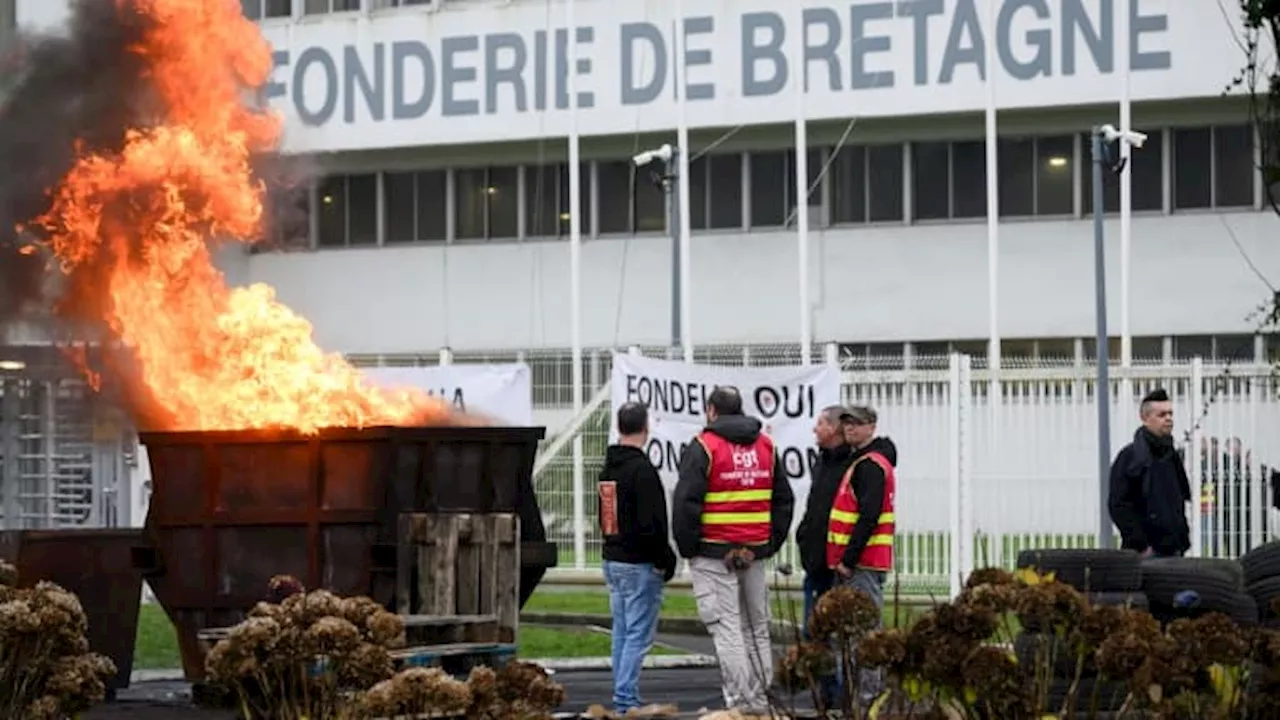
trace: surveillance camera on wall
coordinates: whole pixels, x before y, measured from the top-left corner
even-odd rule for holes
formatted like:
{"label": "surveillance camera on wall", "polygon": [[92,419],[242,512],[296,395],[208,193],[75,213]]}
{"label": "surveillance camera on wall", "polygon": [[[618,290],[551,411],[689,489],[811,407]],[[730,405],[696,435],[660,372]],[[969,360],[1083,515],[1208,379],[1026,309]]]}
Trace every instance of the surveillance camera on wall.
{"label": "surveillance camera on wall", "polygon": [[659,148],[639,153],[633,157],[633,164],[638,167],[643,167],[652,163],[656,160],[664,162],[669,162],[673,156],[674,150],[670,144],[665,144]]}
{"label": "surveillance camera on wall", "polygon": [[1112,125],[1108,124],[1101,127],[1100,129],[1105,139],[1109,142],[1121,141],[1141,150],[1147,139],[1147,135],[1136,131],[1129,131],[1123,132],[1119,130]]}

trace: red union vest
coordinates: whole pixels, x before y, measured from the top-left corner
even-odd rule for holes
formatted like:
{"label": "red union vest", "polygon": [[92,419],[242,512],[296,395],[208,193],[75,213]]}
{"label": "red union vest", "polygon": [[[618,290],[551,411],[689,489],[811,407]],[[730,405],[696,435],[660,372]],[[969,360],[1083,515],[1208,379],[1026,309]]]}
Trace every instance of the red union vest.
{"label": "red union vest", "polygon": [[703,542],[748,546],[766,546],[771,538],[771,519],[774,446],[770,438],[762,434],[750,445],[736,445],[713,433],[704,431],[695,438],[704,447],[709,459],[708,482],[701,519]]}
{"label": "red union vest", "polygon": [[879,511],[878,523],[857,563],[857,567],[886,572],[893,570],[893,544],[895,528],[894,503],[896,480],[893,465],[879,452],[869,452],[856,460],[844,474],[837,491],[829,518],[826,551],[828,567],[834,568],[838,566],[850,541],[853,529],[859,518],[858,502],[851,485],[853,472],[859,463],[869,460],[880,466],[885,476],[884,502]]}

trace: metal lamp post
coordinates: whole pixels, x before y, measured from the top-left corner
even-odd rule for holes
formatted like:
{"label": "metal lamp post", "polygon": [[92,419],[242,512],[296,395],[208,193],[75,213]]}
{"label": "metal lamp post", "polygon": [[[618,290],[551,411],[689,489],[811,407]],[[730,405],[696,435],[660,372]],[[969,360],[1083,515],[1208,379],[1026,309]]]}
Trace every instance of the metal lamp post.
{"label": "metal lamp post", "polygon": [[1146,139],[1144,134],[1126,130],[1122,132],[1109,124],[1092,128],[1092,201],[1094,238],[1096,329],[1095,353],[1097,360],[1095,394],[1098,416],[1098,450],[1100,505],[1098,547],[1111,548],[1114,543],[1108,500],[1111,453],[1110,406],[1109,337],[1107,327],[1107,306],[1104,215],[1105,196],[1103,187],[1104,163],[1116,174],[1128,171],[1125,162],[1110,163],[1105,152],[1106,144],[1117,140],[1140,150]]}

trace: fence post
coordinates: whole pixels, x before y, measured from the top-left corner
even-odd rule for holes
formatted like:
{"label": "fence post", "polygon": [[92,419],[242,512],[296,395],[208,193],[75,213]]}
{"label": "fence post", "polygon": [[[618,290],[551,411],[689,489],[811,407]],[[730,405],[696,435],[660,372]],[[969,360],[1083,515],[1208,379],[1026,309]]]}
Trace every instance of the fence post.
{"label": "fence post", "polygon": [[824,345],[824,354],[826,363],[835,366],[839,369],[839,344],[835,342],[829,342]]}
{"label": "fence post", "polygon": [[958,596],[962,587],[959,568],[961,520],[961,476],[960,425],[961,421],[960,398],[961,372],[961,354],[951,353],[949,362],[948,431],[948,442],[949,524],[949,558],[947,562],[950,598],[954,599]]}
{"label": "fence post", "polygon": [[1203,509],[1201,501],[1204,480],[1200,440],[1204,429],[1197,426],[1204,409],[1203,374],[1203,363],[1201,357],[1197,356],[1191,360],[1190,394],[1192,427],[1188,440],[1189,446],[1185,453],[1186,460],[1189,464],[1188,471],[1191,487],[1191,557],[1200,557],[1204,554],[1203,537]]}
{"label": "fence post", "polygon": [[972,359],[969,355],[960,355],[959,410],[958,416],[959,444],[960,534],[959,580],[962,586],[974,569],[975,555],[974,545],[975,537],[973,498],[974,493],[973,466],[974,451],[973,447],[974,425]]}
{"label": "fence post", "polygon": [[954,352],[950,358],[949,433],[949,450],[948,454],[950,499],[950,546],[949,577],[951,598],[958,596],[973,567],[973,521],[971,464],[972,454],[972,392],[971,359],[966,355]]}
{"label": "fence post", "polygon": [[642,356],[641,348],[637,345],[632,345],[628,347],[627,354],[631,356],[638,357]]}
{"label": "fence post", "polygon": [[447,366],[453,364],[453,354],[450,348],[441,348],[439,352],[439,366]]}

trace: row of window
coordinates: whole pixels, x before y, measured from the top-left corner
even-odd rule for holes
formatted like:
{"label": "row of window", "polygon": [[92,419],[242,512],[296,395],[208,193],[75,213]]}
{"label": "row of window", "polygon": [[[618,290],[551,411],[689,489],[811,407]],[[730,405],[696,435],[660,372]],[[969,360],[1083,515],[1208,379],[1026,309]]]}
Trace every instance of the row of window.
{"label": "row of window", "polygon": [[[295,0],[241,0],[243,12],[247,18],[255,20],[266,18],[283,18],[292,17],[294,10]],[[299,0],[300,9],[303,14],[310,15],[361,10],[362,0]],[[383,9],[397,7],[434,4],[438,0],[367,0],[371,9]]]}
{"label": "row of window", "polygon": [[[565,237],[569,229],[569,172],[566,163],[538,166],[504,166],[329,176],[318,183],[318,247],[359,246],[385,244]],[[984,140],[812,148],[807,159],[810,194],[805,205],[812,226],[980,219],[987,215]],[[1255,207],[1259,179],[1251,127],[1235,125],[1148,132],[1152,140],[1132,157],[1132,208],[1138,213]],[[796,210],[795,157],[790,150],[702,155],[689,164],[690,225],[695,231],[781,228],[794,224]],[[1092,168],[1088,136],[1001,138],[998,152],[1000,217],[1088,217],[1092,211]],[[666,231],[669,201],[659,172],[622,159],[582,163],[581,207],[583,236]],[[1107,171],[1104,188],[1105,210],[1112,213],[1119,208],[1119,178]]]}

